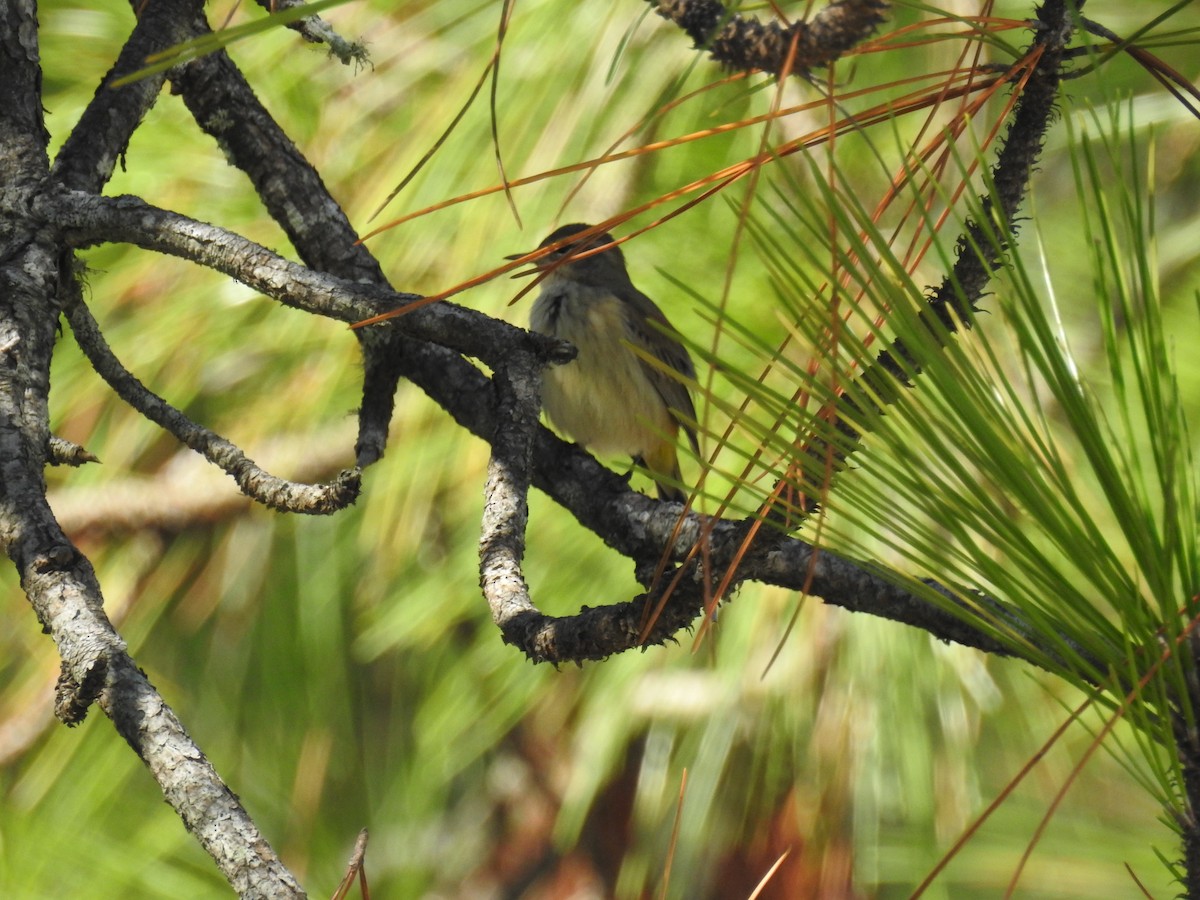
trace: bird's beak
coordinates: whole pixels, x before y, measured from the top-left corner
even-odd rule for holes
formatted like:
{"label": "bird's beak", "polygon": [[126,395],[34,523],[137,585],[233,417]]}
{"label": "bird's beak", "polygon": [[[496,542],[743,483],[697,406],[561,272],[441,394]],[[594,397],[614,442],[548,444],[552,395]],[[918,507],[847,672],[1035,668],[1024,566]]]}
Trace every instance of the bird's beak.
{"label": "bird's beak", "polygon": [[[538,274],[542,270],[541,260],[530,263],[534,268],[517,271],[509,276],[512,279],[522,278]],[[503,259],[510,260],[519,260],[535,251],[526,251],[526,252],[507,255]]]}

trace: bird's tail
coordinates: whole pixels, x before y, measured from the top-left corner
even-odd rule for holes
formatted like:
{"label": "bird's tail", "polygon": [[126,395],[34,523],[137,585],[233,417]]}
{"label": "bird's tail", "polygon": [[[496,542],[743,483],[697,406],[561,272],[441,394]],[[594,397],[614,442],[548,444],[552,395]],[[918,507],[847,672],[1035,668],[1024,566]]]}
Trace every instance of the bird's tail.
{"label": "bird's tail", "polygon": [[682,479],[675,442],[665,439],[660,442],[639,460],[652,475],[657,486],[659,499],[685,503],[688,495],[680,486]]}

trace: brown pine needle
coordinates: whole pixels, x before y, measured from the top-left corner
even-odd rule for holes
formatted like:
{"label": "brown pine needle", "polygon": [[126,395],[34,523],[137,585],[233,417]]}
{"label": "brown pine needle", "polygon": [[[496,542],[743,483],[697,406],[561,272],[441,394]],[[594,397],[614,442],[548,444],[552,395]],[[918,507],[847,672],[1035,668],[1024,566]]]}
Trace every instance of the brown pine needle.
{"label": "brown pine needle", "polygon": [[686,792],[688,770],[685,768],[682,773],[679,795],[676,810],[667,856],[664,866],[663,881],[659,896],[661,900],[665,900],[668,891],[672,864],[677,845],[681,824],[682,810]]}
{"label": "brown pine needle", "polygon": [[764,875],[747,899],[750,900],[757,900],[757,899],[783,863],[791,853],[790,847],[780,855]]}
{"label": "brown pine needle", "polygon": [[356,878],[360,881],[361,893],[363,900],[370,900],[365,871],[365,855],[368,839],[368,829],[363,827],[358,834],[351,857],[348,862],[345,875],[332,896],[332,900],[345,900]]}

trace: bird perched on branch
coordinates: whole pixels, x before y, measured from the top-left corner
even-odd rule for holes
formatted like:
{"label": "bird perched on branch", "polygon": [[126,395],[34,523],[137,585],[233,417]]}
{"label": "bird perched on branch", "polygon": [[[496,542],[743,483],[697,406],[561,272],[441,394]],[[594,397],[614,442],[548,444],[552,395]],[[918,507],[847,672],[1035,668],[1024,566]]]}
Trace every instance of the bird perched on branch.
{"label": "bird perched on branch", "polygon": [[[575,360],[544,372],[543,406],[554,425],[590,451],[603,455],[627,454],[654,476],[660,498],[684,502],[676,441],[679,428],[683,429],[693,447],[698,450],[695,409],[685,380],[695,380],[693,362],[660,308],[631,283],[622,253],[608,233],[585,235],[573,241],[593,226],[572,223],[556,230],[540,243],[539,249],[559,245],[535,263],[544,273],[540,293],[531,310],[531,330],[569,341],[579,350]],[[515,260],[527,254],[506,257]]]}

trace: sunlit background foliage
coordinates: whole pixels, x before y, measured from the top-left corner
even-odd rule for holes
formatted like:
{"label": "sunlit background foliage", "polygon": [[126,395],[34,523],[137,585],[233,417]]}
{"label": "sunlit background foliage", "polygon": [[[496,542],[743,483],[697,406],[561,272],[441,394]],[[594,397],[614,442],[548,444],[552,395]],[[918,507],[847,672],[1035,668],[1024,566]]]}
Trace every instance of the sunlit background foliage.
{"label": "sunlit background foliage", "polygon": [[[286,517],[240,502],[234,486],[113,398],[65,333],[54,362],[54,430],[87,446],[104,464],[48,473],[55,510],[99,571],[108,611],[143,667],[314,897],[331,893],[359,827],[372,831],[366,863],[374,897],[657,895],[670,865],[669,897],[745,897],[783,851],[791,853],[766,896],[905,897],[1084,697],[1059,680],[779,590],[744,588],[704,640],[562,671],[533,667],[499,640],[477,588],[476,543],[487,449],[412,387],[401,386],[388,456],[368,472],[358,506],[331,519]],[[326,16],[346,37],[365,36],[373,64],[355,72],[278,29],[231,46],[230,52],[360,230],[496,183],[486,89],[435,157],[374,222],[370,216],[454,117],[492,56],[501,3],[349,3]],[[319,479],[351,464],[359,361],[346,327],[293,312],[180,261],[112,246],[87,253],[89,300],[116,353],[143,382],[280,474]],[[0,664],[0,886],[7,897],[217,897],[227,889],[138,762],[99,714],[69,732],[49,712],[58,659],[36,626],[10,568],[3,570],[6,627]],[[641,3],[517,2],[502,56],[495,104],[501,151],[513,179],[599,156],[645,120],[621,148],[701,131],[767,111],[775,88],[765,77],[730,81],[657,117],[663,103],[725,76]],[[1126,151],[1157,193],[1159,298],[1185,398],[1200,397],[1200,368],[1186,347],[1195,337],[1197,190],[1197,124],[1125,58],[1075,83],[1036,181],[1021,239],[1027,267],[1045,267],[1074,357],[1102,405],[1114,396],[1094,301],[1093,259],[1066,138],[1107,123],[1107,108],[1120,110]],[[743,182],[627,246],[633,277],[700,349],[713,346],[716,316],[777,347],[789,332],[785,262],[822,281],[810,260],[781,258],[828,162],[818,149],[764,169],[727,297],[721,298],[747,188]],[[408,221],[369,242],[397,288],[432,294],[494,268],[562,222],[604,219],[759,152],[762,126],[737,129],[598,168],[575,195],[576,173],[514,190],[521,228],[498,193]],[[1158,896],[1168,896],[1175,835],[1127,753],[1094,755],[1037,843],[1020,883],[1019,897],[1131,897],[1138,890],[1126,866]],[[241,176],[165,90],[109,186],[292,252]],[[926,897],[1000,896],[1055,793],[1087,750],[1102,718],[1071,728],[956,857]],[[560,615],[636,593],[630,567],[544,497],[533,495],[527,576],[541,609]],[[49,126],[58,147],[133,25],[129,9],[50,0],[41,7]],[[915,124],[903,121],[839,152],[837,167],[872,207]],[[846,62],[836,72],[842,86],[949,68],[960,48],[945,41]],[[733,327],[719,338],[706,450],[741,398],[734,372],[758,376],[762,352],[739,344]],[[918,440],[907,451],[870,441],[845,502],[881,503],[891,468],[932,466]],[[827,537],[889,567],[909,565],[894,534],[841,533],[835,501]],[[523,324],[530,301],[507,305],[523,283],[496,279],[454,300]],[[1169,3],[1089,3],[1089,13],[1118,31],[1141,25]],[[980,327],[1002,349],[1006,281],[999,282]],[[820,109],[772,125],[781,140],[822,126]],[[815,100],[821,87],[793,80],[783,105]],[[889,28],[931,16],[915,4],[896,4]],[[937,282],[944,266],[932,254],[917,283]],[[731,479],[714,474],[705,492],[724,497]],[[1160,51],[1186,70],[1188,45]],[[996,15],[1030,16],[1027,4],[1005,3]],[[741,465],[731,450],[715,468],[736,474]],[[685,769],[687,787],[673,847],[671,838]],[[220,23],[232,4],[214,4],[209,16]],[[977,5],[943,3],[962,16]]]}

